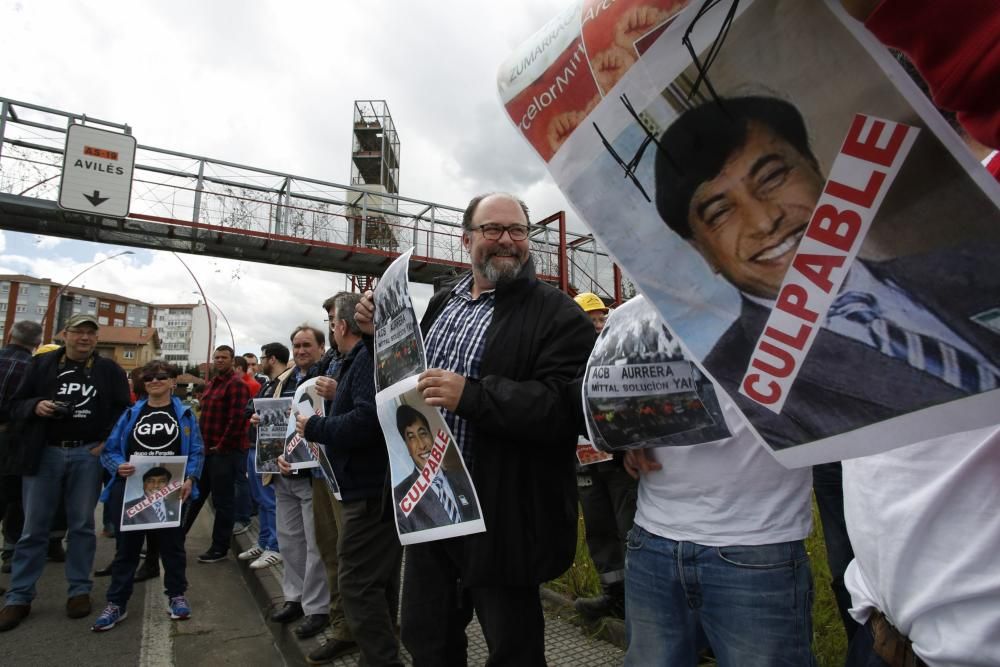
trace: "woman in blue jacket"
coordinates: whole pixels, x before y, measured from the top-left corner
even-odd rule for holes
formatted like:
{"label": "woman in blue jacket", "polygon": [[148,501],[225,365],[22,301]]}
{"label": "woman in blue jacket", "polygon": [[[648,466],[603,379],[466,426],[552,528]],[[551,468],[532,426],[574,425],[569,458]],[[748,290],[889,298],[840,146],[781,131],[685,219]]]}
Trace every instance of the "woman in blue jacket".
{"label": "woman in blue jacket", "polygon": [[[181,493],[182,503],[197,495],[197,480],[201,473],[203,461],[203,445],[197,421],[192,411],[173,396],[178,369],[165,361],[153,360],[141,369],[147,395],[122,414],[105,444],[100,461],[113,477],[102,493],[101,500],[107,502],[111,516],[121,517],[126,478],[134,474],[136,469],[129,461],[133,455],[156,456],[188,456]],[[127,604],[133,590],[133,577],[147,530],[120,530],[116,531],[116,555],[111,567],[111,581],[107,594],[107,605],[91,628],[96,632],[108,631],[127,617]],[[185,595],[187,585],[185,539],[182,524],[176,527],[158,529],[157,535],[164,572],[164,582],[171,619],[182,620],[189,618],[191,611]],[[162,477],[169,481],[169,470],[154,467],[144,475],[152,486],[156,482],[154,472],[162,472]],[[162,506],[160,520],[179,520],[180,517],[167,517]]]}

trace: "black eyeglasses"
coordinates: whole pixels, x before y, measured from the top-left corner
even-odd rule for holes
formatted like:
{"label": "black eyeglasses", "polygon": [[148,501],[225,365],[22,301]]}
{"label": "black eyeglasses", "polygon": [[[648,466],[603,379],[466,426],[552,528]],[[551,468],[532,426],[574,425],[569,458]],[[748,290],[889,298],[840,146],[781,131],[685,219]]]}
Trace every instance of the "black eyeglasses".
{"label": "black eyeglasses", "polygon": [[142,381],[146,383],[151,382],[154,380],[161,381],[165,381],[172,378],[169,373],[162,372],[154,375],[142,375],[141,377]]}
{"label": "black eyeglasses", "polygon": [[505,232],[509,235],[512,241],[522,241],[526,239],[530,230],[529,226],[519,224],[509,225],[493,224],[491,223],[472,228],[475,231],[480,231],[485,239],[490,240],[499,240]]}

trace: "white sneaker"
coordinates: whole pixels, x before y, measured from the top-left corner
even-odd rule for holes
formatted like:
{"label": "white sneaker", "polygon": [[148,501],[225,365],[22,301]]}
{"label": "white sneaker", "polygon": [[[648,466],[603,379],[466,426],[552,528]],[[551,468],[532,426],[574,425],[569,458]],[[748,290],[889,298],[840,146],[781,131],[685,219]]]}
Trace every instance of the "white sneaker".
{"label": "white sneaker", "polygon": [[282,558],[279,552],[264,550],[260,556],[250,564],[250,569],[261,569],[276,565],[282,562]]}
{"label": "white sneaker", "polygon": [[249,549],[238,554],[238,560],[245,561],[250,560],[252,561],[258,559],[266,551],[258,545],[254,545]]}

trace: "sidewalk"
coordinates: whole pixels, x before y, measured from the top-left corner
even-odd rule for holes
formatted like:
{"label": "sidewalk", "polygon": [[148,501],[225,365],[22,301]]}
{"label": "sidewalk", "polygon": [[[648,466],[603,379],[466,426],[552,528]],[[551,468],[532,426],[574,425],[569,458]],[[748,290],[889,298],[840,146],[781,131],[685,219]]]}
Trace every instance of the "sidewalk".
{"label": "sidewalk", "polygon": [[[549,667],[596,667],[622,665],[624,652],[613,644],[591,637],[582,629],[566,620],[568,612],[564,605],[567,601],[555,594],[546,594],[542,597],[546,612],[546,659]],[[281,587],[282,565],[260,570],[250,570],[248,562],[237,562],[250,591],[261,607],[265,614],[283,602]],[[294,624],[287,626],[274,623],[267,623],[276,644],[288,665],[305,665],[305,655],[330,638],[326,632],[314,639],[299,640],[291,630]],[[469,664],[485,664],[488,654],[485,640],[475,618],[468,628],[469,645],[468,650]],[[238,552],[250,548],[257,540],[257,525],[255,521],[248,531],[234,538],[234,551]],[[359,663],[359,654],[355,652],[330,663],[336,667],[356,667]],[[409,655],[403,649],[404,660],[409,661]]]}

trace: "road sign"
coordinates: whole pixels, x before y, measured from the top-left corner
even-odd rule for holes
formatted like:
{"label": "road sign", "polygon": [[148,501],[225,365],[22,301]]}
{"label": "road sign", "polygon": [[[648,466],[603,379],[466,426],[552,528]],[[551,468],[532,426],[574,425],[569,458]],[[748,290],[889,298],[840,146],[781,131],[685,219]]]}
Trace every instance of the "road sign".
{"label": "road sign", "polygon": [[124,217],[128,215],[135,155],[137,142],[133,136],[73,123],[68,129],[58,203],[61,208],[80,212],[115,217]]}

